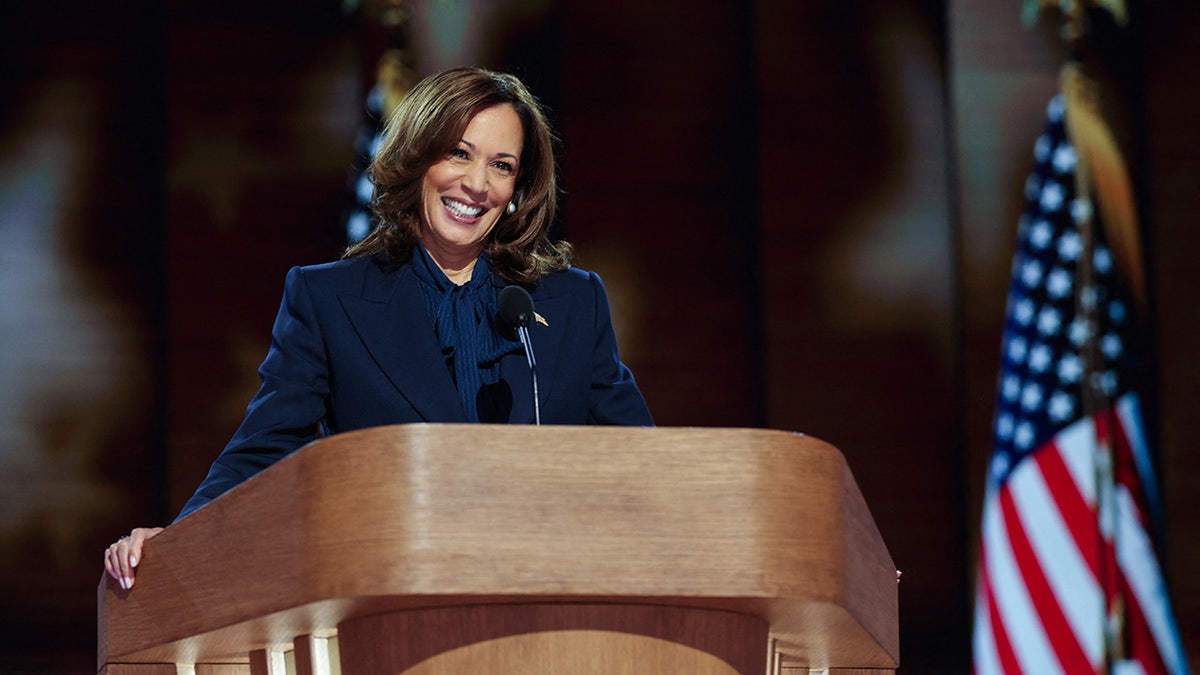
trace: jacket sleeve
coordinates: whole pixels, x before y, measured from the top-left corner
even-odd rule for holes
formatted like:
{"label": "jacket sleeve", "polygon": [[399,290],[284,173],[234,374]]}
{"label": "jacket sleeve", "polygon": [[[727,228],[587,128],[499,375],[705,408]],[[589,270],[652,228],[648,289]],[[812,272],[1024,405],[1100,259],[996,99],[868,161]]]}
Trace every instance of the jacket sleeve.
{"label": "jacket sleeve", "polygon": [[609,303],[603,283],[596,273],[588,272],[595,298],[594,329],[595,340],[593,350],[592,378],[589,402],[588,423],[593,424],[638,426],[653,426],[654,422],[643,396],[637,386],[630,370],[620,361],[617,342],[612,323]]}
{"label": "jacket sleeve", "polygon": [[260,388],[249,404],[243,421],[229,443],[214,462],[207,476],[182,510],[176,521],[184,517],[308,443],[317,439],[319,425],[325,415],[329,386],[328,367],[324,342],[303,269],[293,267],[287,275],[282,302],[273,326],[270,350],[259,369]]}

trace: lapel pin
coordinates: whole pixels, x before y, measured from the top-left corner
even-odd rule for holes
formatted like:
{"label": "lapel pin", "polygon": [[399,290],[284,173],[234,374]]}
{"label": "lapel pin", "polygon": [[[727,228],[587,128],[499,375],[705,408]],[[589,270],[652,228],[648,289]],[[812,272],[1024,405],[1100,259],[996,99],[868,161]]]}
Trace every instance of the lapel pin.
{"label": "lapel pin", "polygon": [[549,324],[546,319],[536,312],[534,312],[534,316],[535,322],[544,326],[549,327]]}

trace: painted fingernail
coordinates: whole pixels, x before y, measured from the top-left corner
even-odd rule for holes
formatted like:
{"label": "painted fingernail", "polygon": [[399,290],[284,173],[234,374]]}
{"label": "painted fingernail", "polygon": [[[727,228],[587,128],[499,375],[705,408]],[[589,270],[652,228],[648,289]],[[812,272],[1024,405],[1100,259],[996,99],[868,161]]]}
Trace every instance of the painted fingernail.
{"label": "painted fingernail", "polygon": [[127,577],[122,577],[119,581],[120,586],[125,590],[129,590],[129,581]]}
{"label": "painted fingernail", "polygon": [[132,568],[137,566],[138,559],[134,556],[130,556],[129,559],[129,564]]}

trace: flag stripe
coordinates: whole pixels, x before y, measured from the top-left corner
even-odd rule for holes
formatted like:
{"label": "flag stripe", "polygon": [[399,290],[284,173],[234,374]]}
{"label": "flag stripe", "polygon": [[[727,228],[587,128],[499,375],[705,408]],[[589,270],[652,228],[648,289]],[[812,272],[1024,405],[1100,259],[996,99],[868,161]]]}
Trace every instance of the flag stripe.
{"label": "flag stripe", "polygon": [[[1141,418],[1140,398],[1132,394],[1119,399],[1116,409],[1124,435],[1128,442],[1134,463],[1138,470],[1143,496],[1143,504],[1151,508],[1155,505],[1161,504],[1153,463],[1146,440]],[[1158,516],[1152,512],[1153,520],[1157,520]]]}
{"label": "flag stripe", "polygon": [[1182,653],[1177,649],[1178,644],[1174,637],[1172,616],[1155,552],[1150,541],[1135,514],[1138,509],[1127,491],[1121,490],[1118,494],[1118,559],[1124,575],[1124,580],[1131,590],[1129,597],[1135,599],[1153,636],[1160,656],[1171,672],[1183,672],[1184,668]]}
{"label": "flag stripe", "polygon": [[[1129,660],[1136,662],[1146,675],[1166,675],[1167,670],[1160,651],[1140,605],[1135,601],[1128,603],[1126,610]],[[1126,597],[1133,597],[1135,592],[1126,584],[1123,589]]]}
{"label": "flag stripe", "polygon": [[[1089,538],[1080,534],[1081,524],[1095,523],[1094,514],[1087,510],[1085,517],[1075,521],[1074,531],[1068,527],[1057,505],[1062,501],[1079,503],[1083,500],[1068,498],[1079,494],[1073,485],[1059,488],[1052,492],[1040,472],[1019,470],[1007,481],[1014,494],[1013,507],[1020,512],[1025,534],[1031,545],[1031,564],[1044,574],[1052,597],[1046,600],[1060,611],[1069,623],[1069,634],[1054,639],[1072,640],[1077,642],[1086,661],[1092,669],[1102,662],[1104,650],[1102,624],[1095,618],[1103,614],[1103,602],[1093,563],[1095,557],[1082,554],[1078,541],[1083,539],[1095,546],[1094,527]],[[1029,467],[1061,466],[1057,449],[1048,449],[1039,454],[1036,462],[1025,463]]]}
{"label": "flag stripe", "polygon": [[999,675],[1003,675],[1021,672],[1015,651],[1007,633],[1000,615],[994,592],[994,586],[988,581],[985,568],[983,587],[985,612],[986,619],[989,630],[985,635],[988,643],[995,646],[995,651],[1002,668],[995,672]]}
{"label": "flag stripe", "polygon": [[977,603],[982,607],[986,602],[987,611],[979,613],[977,629],[973,636],[973,658],[974,672],[978,675],[1003,675],[1004,671],[1001,667],[997,642],[989,638],[992,628],[991,619],[992,609],[990,603],[985,599],[986,589],[984,583],[981,578],[977,583],[976,593]]}
{"label": "flag stripe", "polygon": [[[1096,526],[1096,513],[1086,500],[1080,485],[1065,460],[1066,451],[1056,442],[1056,451],[1039,453],[1035,463],[1040,467],[1053,503],[1053,509],[1047,507],[1047,513],[1054,515],[1056,522],[1061,522],[1075,544],[1075,548],[1088,572],[1093,584],[1099,577],[1096,556],[1089,553],[1098,550],[1099,544]],[[1093,588],[1090,592],[1097,592],[1099,588]]]}
{"label": "flag stripe", "polygon": [[[1092,666],[1076,638],[1062,608],[1056,601],[1054,590],[1044,573],[1044,568],[1027,537],[1011,490],[1002,490],[1000,500],[1010,544],[1024,584],[1028,590],[1037,618],[1058,661],[1066,672],[1087,672]],[[1008,486],[1029,481],[1014,476],[1008,481]]]}
{"label": "flag stripe", "polygon": [[[990,510],[984,522],[985,551],[993,586],[992,597],[998,615],[995,625],[1012,626],[1036,626],[1040,623],[1027,589],[1019,573],[1019,566],[1013,556],[1007,534],[1007,526],[998,507]],[[1015,672],[1041,673],[1054,672],[1058,667],[1058,661],[1044,633],[1039,630],[1008,630],[1008,637],[1014,654],[1021,665]],[[1004,589],[1000,593],[994,589]]]}
{"label": "flag stripe", "polygon": [[1089,514],[1087,519],[1095,519],[1092,510],[1096,508],[1097,500],[1094,455],[1096,444],[1095,430],[1089,420],[1085,418],[1061,431],[1054,441],[1060,450],[1060,454],[1069,470],[1074,484],[1088,506]]}

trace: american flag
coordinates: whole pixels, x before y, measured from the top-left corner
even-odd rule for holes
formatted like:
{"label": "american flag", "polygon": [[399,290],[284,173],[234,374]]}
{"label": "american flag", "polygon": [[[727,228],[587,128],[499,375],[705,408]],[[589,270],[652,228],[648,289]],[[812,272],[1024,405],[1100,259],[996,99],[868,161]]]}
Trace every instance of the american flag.
{"label": "american flag", "polygon": [[1135,387],[1137,363],[1136,320],[1091,201],[1076,194],[1076,154],[1064,129],[1064,98],[1056,97],[1049,106],[1046,128],[1036,143],[1034,169],[1026,184],[1026,206],[1020,222],[1005,324],[994,431],[994,450],[988,470],[975,601],[973,656],[975,674],[1186,674],[1188,669],[1157,558],[1154,531],[1159,500]]}

